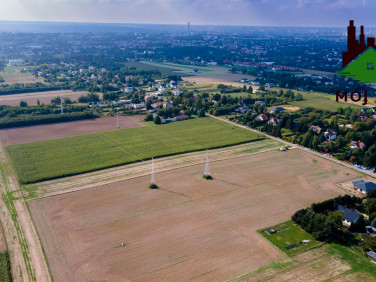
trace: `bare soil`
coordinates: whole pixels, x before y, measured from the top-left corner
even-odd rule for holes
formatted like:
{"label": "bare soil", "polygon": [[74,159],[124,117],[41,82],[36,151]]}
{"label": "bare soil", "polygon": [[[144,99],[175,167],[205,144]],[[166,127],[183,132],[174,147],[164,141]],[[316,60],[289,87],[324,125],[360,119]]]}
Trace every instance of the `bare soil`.
{"label": "bare soil", "polygon": [[17,76],[5,77],[4,80],[5,80],[4,84],[8,84],[25,83],[31,83],[42,82],[45,80],[42,78],[37,78],[32,75],[28,75],[24,76]]}
{"label": "bare soil", "polygon": [[[239,81],[243,78],[247,78],[254,81],[255,77],[247,75],[237,74],[217,74],[215,75],[196,76],[182,77],[183,81],[187,81],[191,83],[196,82],[194,83],[203,84],[210,83],[219,84],[230,85],[238,87],[242,87],[245,85],[249,86],[250,84],[243,83],[239,82],[235,82],[235,81]],[[258,87],[252,85],[253,90],[254,89],[258,89]]]}
{"label": "bare soil", "polygon": [[[23,143],[59,138],[97,132],[107,131],[116,129],[116,117],[105,117],[101,118],[77,121],[52,124],[32,126],[4,129],[0,129],[0,140],[4,146]],[[143,126],[145,125],[141,121],[146,117],[143,115],[139,115],[135,116],[119,116],[119,124],[120,128],[127,128]]]}
{"label": "bare soil", "polygon": [[[125,280],[152,281],[203,280],[208,281],[229,279],[256,269],[277,260],[287,260],[283,254],[255,231],[259,229],[288,220],[295,211],[308,206],[312,203],[331,198],[344,193],[336,184],[360,176],[357,172],[323,159],[313,162],[316,157],[299,150],[290,150],[286,152],[268,152],[237,158],[211,162],[211,174],[215,180],[202,180],[203,164],[159,172],[157,167],[156,182],[161,189],[151,190],[147,188],[150,183],[150,175],[100,186],[89,189],[29,201],[29,206],[44,247],[53,277],[55,281],[100,280],[114,281]],[[343,269],[335,260],[330,266]]]}
{"label": "bare soil", "polygon": [[88,94],[83,91],[74,92],[70,90],[55,90],[53,91],[48,91],[36,92],[26,93],[7,95],[0,95],[0,105],[19,106],[20,101],[26,101],[30,105],[36,105],[39,98],[40,103],[50,104],[51,100],[56,97],[69,97],[72,101],[77,100],[80,96]]}

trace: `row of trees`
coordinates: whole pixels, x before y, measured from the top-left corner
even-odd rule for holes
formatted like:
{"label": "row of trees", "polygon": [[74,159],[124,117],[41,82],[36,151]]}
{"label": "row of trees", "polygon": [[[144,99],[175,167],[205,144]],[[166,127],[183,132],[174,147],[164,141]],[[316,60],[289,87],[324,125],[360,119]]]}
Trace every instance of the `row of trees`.
{"label": "row of trees", "polygon": [[81,120],[85,119],[89,119],[99,117],[93,112],[86,111],[82,112],[78,112],[59,114],[34,115],[21,115],[13,117],[8,116],[0,119],[0,128],[7,128],[25,126],[43,124],[63,122]]}

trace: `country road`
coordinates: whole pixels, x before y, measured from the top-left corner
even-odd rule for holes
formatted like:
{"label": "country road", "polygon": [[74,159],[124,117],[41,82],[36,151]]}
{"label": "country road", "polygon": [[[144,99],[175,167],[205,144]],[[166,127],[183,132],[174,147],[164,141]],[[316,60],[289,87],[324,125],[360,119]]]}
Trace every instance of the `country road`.
{"label": "country road", "polygon": [[291,146],[291,147],[305,151],[309,153],[317,156],[331,161],[351,169],[355,170],[373,177],[376,178],[376,173],[358,168],[355,166],[342,161],[336,159],[325,155],[321,153],[317,152],[305,147],[285,141],[281,139],[267,134],[251,128],[246,126],[241,125],[230,121],[226,119],[221,118],[208,114],[206,115],[209,116],[218,120],[237,126],[254,132],[260,134],[284,144]]}

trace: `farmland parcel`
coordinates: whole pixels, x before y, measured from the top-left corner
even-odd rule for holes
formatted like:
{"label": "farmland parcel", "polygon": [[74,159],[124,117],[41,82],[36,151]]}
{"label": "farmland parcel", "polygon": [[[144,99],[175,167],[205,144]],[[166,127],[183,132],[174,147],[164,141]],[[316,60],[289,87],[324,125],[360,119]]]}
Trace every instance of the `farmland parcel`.
{"label": "farmland parcel", "polygon": [[277,260],[286,261],[286,257],[256,231],[289,219],[295,211],[312,203],[345,193],[334,184],[360,176],[357,172],[299,150],[290,150],[286,152],[269,151],[211,163],[211,170],[214,180],[206,181],[202,179],[203,164],[161,172],[156,175],[159,190],[147,189],[151,177],[145,176],[109,184],[81,191],[33,200],[28,202],[48,260],[54,281],[98,280],[167,281],[182,281],[193,280],[218,281],[241,275]]}
{"label": "farmland parcel", "polygon": [[162,156],[219,147],[248,142],[263,138],[253,132],[209,118],[201,118],[157,126],[151,126],[110,131],[52,140],[8,146],[6,150],[10,156],[19,181],[23,183],[28,183],[86,172]]}

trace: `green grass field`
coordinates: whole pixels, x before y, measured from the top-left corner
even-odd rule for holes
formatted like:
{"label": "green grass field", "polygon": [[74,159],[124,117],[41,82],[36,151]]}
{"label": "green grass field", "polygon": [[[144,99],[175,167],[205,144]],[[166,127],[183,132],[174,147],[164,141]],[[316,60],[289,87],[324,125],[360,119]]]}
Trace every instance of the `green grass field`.
{"label": "green grass field", "polygon": [[[267,228],[260,230],[259,233],[265,237],[286,254],[291,256],[320,245],[321,243],[314,239],[312,235],[308,233],[303,230],[298,226],[290,221],[289,221]],[[269,235],[269,234],[264,231],[270,228],[276,231],[283,230],[283,231]],[[310,240],[309,243],[299,243],[303,240]],[[299,244],[295,247],[291,246],[295,244]]]}
{"label": "green grass field", "polygon": [[[228,74],[231,72],[228,72],[227,68],[217,67],[196,66],[190,65],[185,65],[166,62],[162,63],[163,62],[151,62],[143,61],[142,63],[156,67],[160,67],[169,68],[173,70],[175,74],[183,76],[194,76],[211,75],[224,74]],[[193,69],[197,69],[199,73],[193,73]]]}
{"label": "green grass field", "polygon": [[177,74],[174,72],[179,70],[171,67],[165,67],[161,65],[154,64],[150,64],[146,62],[126,62],[123,64],[127,67],[134,67],[138,70],[150,71],[153,70],[158,70],[160,71],[162,75],[173,75]]}
{"label": "green grass field", "polygon": [[[356,108],[363,108],[363,106],[342,102],[335,102],[335,95],[331,95],[323,93],[317,92],[313,92],[301,91],[291,90],[296,94],[300,93],[303,97],[304,101],[293,101],[288,104],[292,104],[291,105],[303,108],[308,107],[312,107],[324,110],[335,111],[340,107],[345,108],[349,107]],[[268,88],[269,90],[274,91],[278,91],[281,89],[285,91],[288,89],[277,88]]]}
{"label": "green grass field", "polygon": [[[29,76],[33,74],[30,72],[20,72],[26,67],[22,66],[18,66],[10,67],[6,66],[0,73],[0,76],[4,78],[14,77],[25,76]],[[27,68],[29,68],[28,66]]]}
{"label": "green grass field", "polygon": [[13,281],[11,273],[11,268],[9,255],[8,251],[3,251],[5,252],[0,252],[0,281],[5,282]]}
{"label": "green grass field", "polygon": [[210,118],[200,118],[156,126],[149,126],[82,135],[72,137],[15,145],[6,147],[18,178],[21,183],[29,183],[92,171],[152,158],[200,150],[220,147],[263,139],[263,137],[250,131]]}

